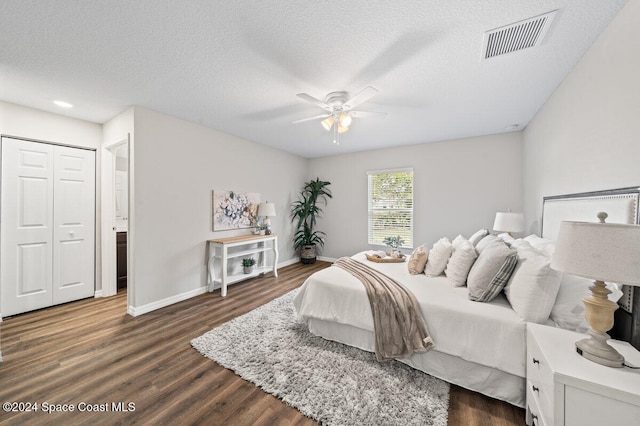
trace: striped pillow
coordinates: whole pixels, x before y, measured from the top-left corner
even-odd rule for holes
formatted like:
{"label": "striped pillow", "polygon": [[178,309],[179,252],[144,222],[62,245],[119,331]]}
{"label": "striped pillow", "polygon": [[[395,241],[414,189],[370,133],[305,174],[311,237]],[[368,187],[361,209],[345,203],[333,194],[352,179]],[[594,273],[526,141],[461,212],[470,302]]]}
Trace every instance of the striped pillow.
{"label": "striped pillow", "polygon": [[473,301],[484,302],[488,302],[494,299],[503,289],[507,284],[518,262],[518,256],[516,250],[509,248],[503,243],[494,243],[487,247],[480,255],[469,273],[467,283],[469,294],[469,299]]}

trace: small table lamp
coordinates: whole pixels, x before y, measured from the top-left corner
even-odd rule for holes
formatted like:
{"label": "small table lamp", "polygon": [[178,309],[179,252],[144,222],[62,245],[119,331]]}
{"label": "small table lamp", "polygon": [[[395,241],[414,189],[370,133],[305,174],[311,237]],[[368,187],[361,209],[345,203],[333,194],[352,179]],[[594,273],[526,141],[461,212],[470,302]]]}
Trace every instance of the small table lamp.
{"label": "small table lamp", "polygon": [[500,232],[506,232],[510,235],[512,235],[512,232],[520,232],[524,231],[524,217],[523,213],[514,213],[509,210],[506,212],[497,212],[496,215],[493,227],[494,230]]}
{"label": "small table lamp", "polygon": [[608,214],[600,212],[597,216],[601,223],[573,222],[562,222],[551,263],[553,269],[595,280],[591,295],[583,298],[586,310],[586,318],[590,326],[588,333],[591,337],[576,342],[577,351],[584,357],[594,362],[612,367],[623,367],[624,357],[606,342],[610,337],[607,333],[614,325],[614,312],[619,306],[607,298],[610,292],[606,287],[604,281],[636,286],[640,286],[640,226],[625,224],[609,224],[604,222]]}
{"label": "small table lamp", "polygon": [[257,216],[263,216],[262,225],[266,226],[265,232],[266,236],[271,234],[270,221],[269,217],[273,217],[276,216],[275,205],[276,204],[267,202],[265,203],[260,203],[258,206]]}

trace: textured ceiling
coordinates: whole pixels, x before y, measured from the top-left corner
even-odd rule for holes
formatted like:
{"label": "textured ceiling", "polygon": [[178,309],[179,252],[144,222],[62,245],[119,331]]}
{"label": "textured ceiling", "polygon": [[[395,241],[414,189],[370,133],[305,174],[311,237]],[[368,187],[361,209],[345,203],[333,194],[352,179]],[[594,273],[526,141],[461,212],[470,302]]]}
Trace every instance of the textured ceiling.
{"label": "textured ceiling", "polygon": [[[471,0],[335,1],[295,2],[289,1],[103,0],[85,1],[1,0],[0,7],[0,100],[101,123],[135,104],[309,158],[393,146],[506,132],[512,124],[524,128],[627,0]],[[344,90],[355,94],[368,85],[381,92],[356,110],[387,112],[385,119],[355,119],[350,131],[341,136],[341,146],[334,146],[331,135],[315,121],[291,125],[291,121],[319,114],[324,111],[296,97],[302,91],[322,100],[329,91]],[[482,61],[483,32],[554,10],[559,10],[541,46]],[[56,98],[75,104],[73,109],[63,110],[52,104]]]}

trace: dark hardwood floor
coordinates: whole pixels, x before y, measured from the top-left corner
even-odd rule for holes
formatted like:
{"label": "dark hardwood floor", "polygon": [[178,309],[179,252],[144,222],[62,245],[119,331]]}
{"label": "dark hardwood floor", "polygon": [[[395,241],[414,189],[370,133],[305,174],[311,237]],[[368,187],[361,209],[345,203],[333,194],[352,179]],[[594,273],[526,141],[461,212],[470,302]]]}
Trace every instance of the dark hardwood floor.
{"label": "dark hardwood floor", "polygon": [[[301,285],[308,275],[329,265],[324,261],[311,265],[299,264],[280,269],[277,280],[268,275],[230,286],[227,298],[221,299],[219,290],[134,318],[126,314],[126,294],[122,292],[111,298],[88,299],[5,319],[0,325],[4,363],[0,363],[0,402],[40,403],[37,412],[0,412],[0,424],[32,425],[71,424],[127,424],[312,425],[316,423],[281,401],[201,355],[190,346],[189,341],[220,324],[245,313]],[[524,425],[524,410],[452,385],[449,412],[449,425]],[[44,402],[57,409],[64,408],[53,404],[73,404],[74,412],[43,413]],[[80,412],[81,402],[98,411],[108,405],[109,412]],[[118,404],[129,411],[114,412],[112,403]]]}

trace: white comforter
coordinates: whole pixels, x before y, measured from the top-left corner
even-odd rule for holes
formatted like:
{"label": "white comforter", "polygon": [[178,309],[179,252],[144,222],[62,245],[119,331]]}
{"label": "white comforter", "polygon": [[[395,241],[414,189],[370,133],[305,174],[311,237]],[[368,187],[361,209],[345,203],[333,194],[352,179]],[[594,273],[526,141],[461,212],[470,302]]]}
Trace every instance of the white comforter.
{"label": "white comforter", "polygon": [[[468,300],[467,287],[452,287],[445,276],[429,278],[422,274],[414,275],[409,274],[406,263],[376,263],[367,261],[363,252],[352,257],[386,274],[403,284],[414,293],[420,304],[429,332],[435,343],[434,350],[507,372],[521,377],[525,377],[525,324],[512,309],[506,299],[501,295],[490,303],[481,303]],[[373,321],[369,303],[363,284],[342,268],[330,267],[316,273],[307,279],[294,299],[296,314],[299,320],[317,319],[345,324],[373,332]]]}

